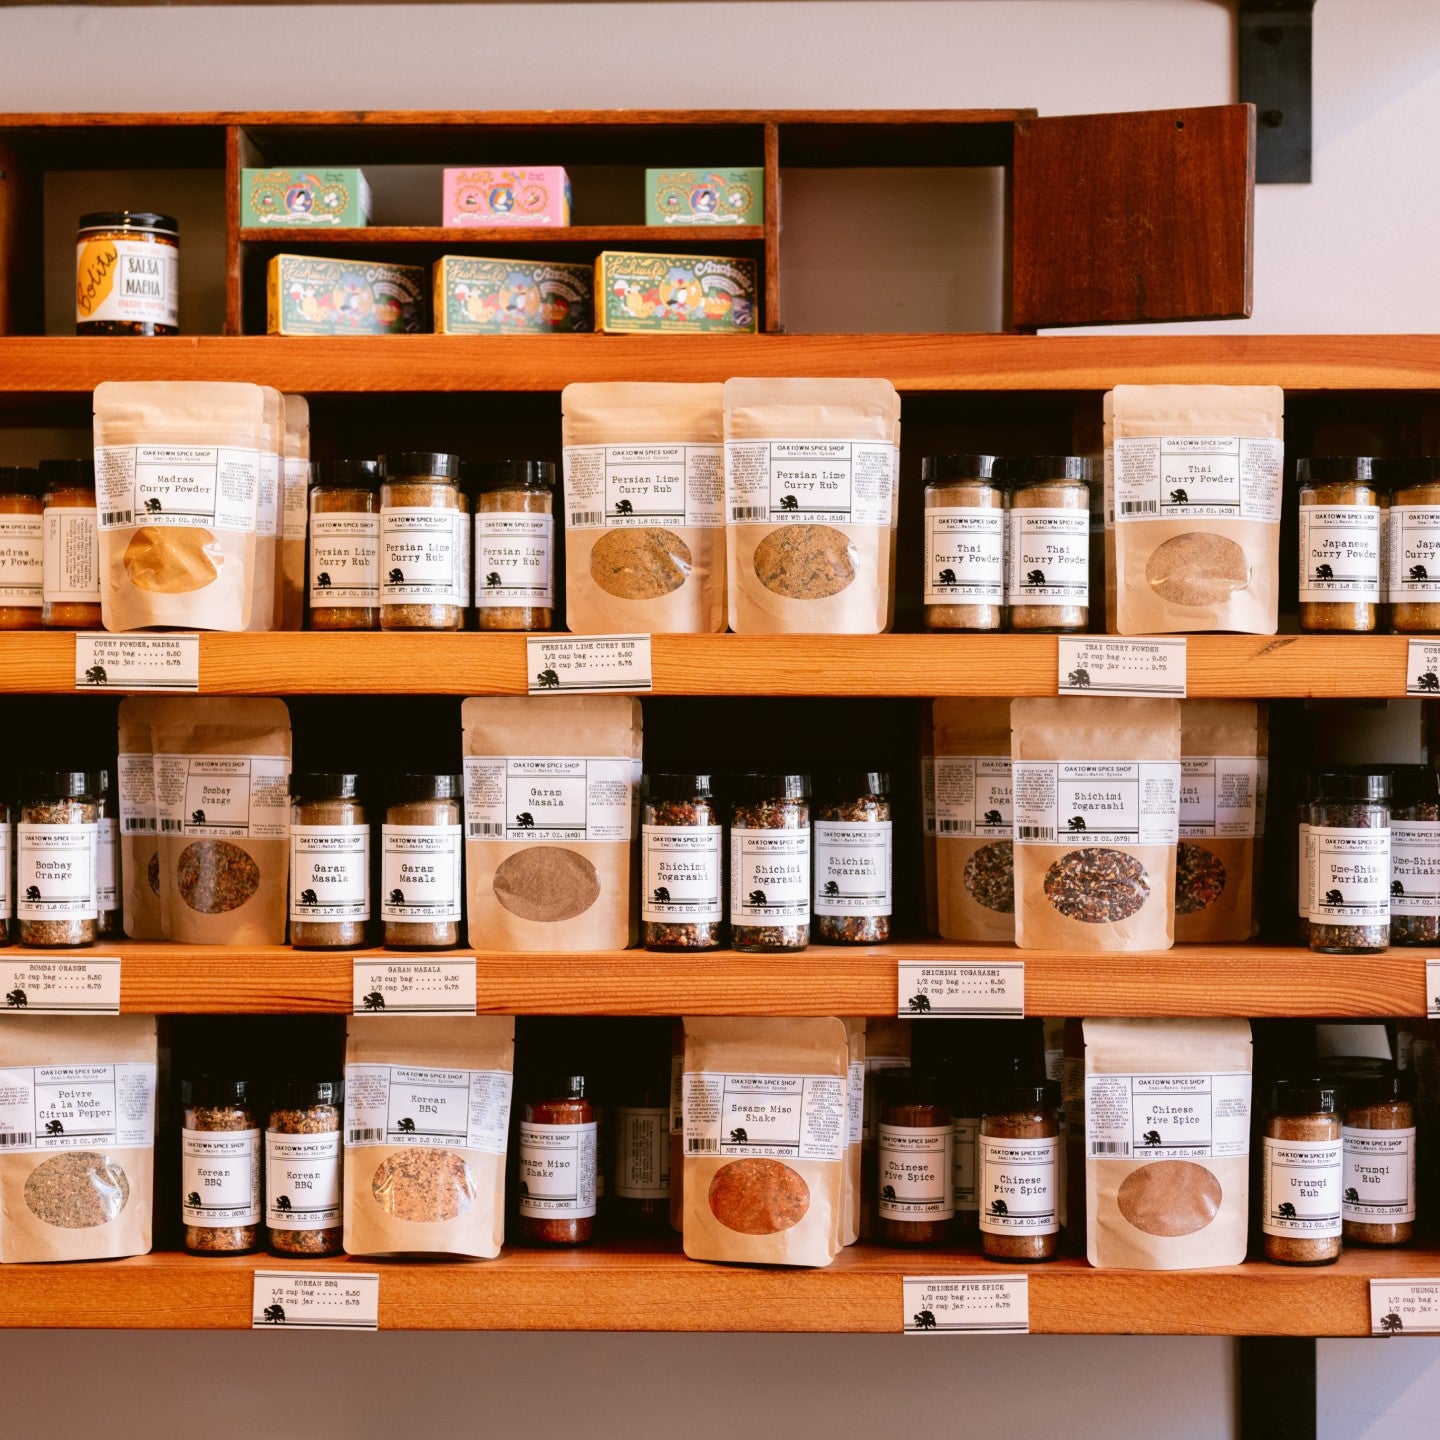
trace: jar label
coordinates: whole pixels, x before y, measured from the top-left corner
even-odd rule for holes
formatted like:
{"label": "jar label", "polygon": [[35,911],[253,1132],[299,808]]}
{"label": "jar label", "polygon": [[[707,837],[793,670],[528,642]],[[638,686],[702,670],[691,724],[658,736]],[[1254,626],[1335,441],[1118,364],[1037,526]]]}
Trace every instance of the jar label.
{"label": "jar label", "polygon": [[95,876],[97,908],[101,914],[120,909],[117,872],[117,851],[119,823],[115,818],[102,818],[97,825],[96,868]]}
{"label": "jar label", "polygon": [[1440,821],[1392,820],[1390,826],[1390,894],[1389,907],[1391,915],[1440,915]]}
{"label": "jar label", "polygon": [[522,1122],[519,1127],[518,1162],[520,1215],[529,1218],[584,1218],[596,1214],[597,1123],[549,1124]]}
{"label": "jar label", "polygon": [[878,1214],[885,1219],[946,1221],[953,1218],[953,1126],[907,1127],[880,1123],[878,1138]]}
{"label": "jar label", "polygon": [[936,758],[933,754],[923,754],[920,761],[921,782],[922,835],[928,838],[936,835],[937,823],[937,793]]}
{"label": "jar label", "polygon": [[646,824],[642,826],[642,878],[641,917],[646,923],[683,922],[717,922],[723,921],[722,863],[721,844],[723,831],[721,826],[663,826]]}
{"label": "jar label", "polygon": [[256,532],[261,452],[254,448],[144,445],[110,446],[95,448],[98,525],[101,530],[147,527],[212,527],[240,533]]}
{"label": "jar label", "polygon": [[808,924],[810,919],[811,879],[811,829],[758,829],[731,826],[731,921],[765,925],[788,923]]}
{"label": "jar label", "polygon": [[256,1129],[225,1131],[199,1131],[182,1128],[182,1221],[187,1226],[209,1228],[258,1225],[261,1220],[260,1130]]}
{"label": "jar label", "polygon": [[265,1223],[273,1230],[290,1231],[337,1227],[341,1224],[341,1133],[338,1129],[319,1133],[299,1134],[266,1130],[266,1204]]}
{"label": "jar label", "polygon": [[477,511],[474,519],[475,541],[475,571],[474,604],[481,609],[514,606],[546,608],[553,607],[553,517],[547,514]]}
{"label": "jar label", "polygon": [[1378,505],[1316,506],[1302,504],[1299,508],[1299,600],[1303,603],[1379,603],[1380,597],[1381,549],[1381,512]]}
{"label": "jar label", "polygon": [[292,924],[347,920],[366,921],[370,918],[369,887],[369,826],[365,824],[345,825],[291,825],[290,834],[290,920]]}
{"label": "jar label", "polygon": [[925,555],[924,604],[1003,604],[1005,513],[1001,508],[957,507],[925,508]]}
{"label": "jar label", "polygon": [[16,826],[16,916],[23,921],[97,919],[95,877],[98,842],[97,824],[33,824],[22,822]]}
{"label": "jar label", "polygon": [[683,1117],[686,1155],[719,1157],[725,1159],[756,1157],[839,1162],[847,1147],[847,1077],[783,1074],[736,1075],[705,1072],[684,1073]]}
{"label": "jar label", "polygon": [[955,1211],[973,1213],[978,1210],[977,1173],[979,1126],[979,1117],[956,1118],[953,1123],[952,1156],[952,1203]]}
{"label": "jar label", "polygon": [[309,603],[312,608],[373,607],[379,603],[379,515],[372,513],[346,512],[313,512],[310,521],[309,552]]}
{"label": "jar label", "polygon": [[0,925],[14,917],[11,893],[11,876],[13,865],[13,858],[11,852],[11,834],[12,828],[8,823],[0,824]]}
{"label": "jar label", "polygon": [[670,1193],[670,1168],[669,1113],[665,1108],[616,1107],[614,1118],[614,1156],[615,1195],[628,1199],[666,1199]]}
{"label": "jar label", "polygon": [[382,602],[387,605],[423,601],[452,605],[457,578],[455,511],[447,508],[407,507],[383,507],[380,513],[380,577]]}
{"label": "jar label", "polygon": [[376,1064],[347,1064],[346,1069],[345,1146],[452,1146],[503,1156],[506,1150],[512,1087],[511,1072],[488,1070],[450,1070]]}
{"label": "jar label", "polygon": [[157,753],[153,758],[154,793],[160,833],[195,837],[253,839],[286,839],[289,829],[289,758],[284,756],[195,756]]}
{"label": "jar label", "polygon": [[857,916],[890,916],[892,909],[892,822],[887,820],[868,824],[816,821],[813,828],[814,856],[814,910],[817,915]]}
{"label": "jar label", "polygon": [[1440,505],[1404,506],[1390,506],[1386,516],[1388,593],[1386,598],[1393,603],[1434,603],[1440,599]]}
{"label": "jar label", "polygon": [[632,839],[632,817],[638,792],[638,777],[632,759],[611,757],[503,757],[471,756],[464,759],[466,835],[471,839],[495,839],[509,841],[611,841]]}
{"label": "jar label", "polygon": [[1342,1232],[1341,1191],[1343,1142],[1339,1137],[1332,1141],[1288,1141],[1266,1136],[1263,1141],[1263,1185],[1262,1228],[1265,1235],[1316,1238],[1340,1236]]}
{"label": "jar label", "polygon": [[470,605],[473,585],[471,565],[472,555],[471,521],[469,512],[463,508],[457,508],[452,514],[454,564],[452,571],[451,602],[463,608]]}
{"label": "jar label", "polygon": [[578,530],[639,526],[719,528],[725,524],[721,446],[714,444],[664,443],[568,446],[563,451],[566,526]]}
{"label": "jar label", "polygon": [[1283,443],[1280,439],[1206,436],[1118,437],[1113,444],[1114,517],[1117,523],[1146,520],[1230,519],[1279,523],[1281,514]]}
{"label": "jar label", "polygon": [[1016,1139],[979,1135],[977,1142],[979,1182],[979,1229],[989,1234],[1056,1234],[1059,1229],[1057,1206],[1058,1185],[1057,1178],[1061,1147],[1060,1138]]}
{"label": "jar label", "polygon": [[1310,920],[1327,924],[1385,924],[1390,914],[1389,829],[1332,827],[1311,824],[1306,848],[1311,857],[1310,894]]}
{"label": "jar label", "polygon": [[1084,1083],[1084,1135],[1087,1155],[1094,1159],[1195,1159],[1239,1157],[1249,1154],[1251,1075],[1238,1072],[1143,1075],[1089,1074]]}
{"label": "jar label", "polygon": [[1012,763],[1009,756],[964,756],[938,755],[933,758],[935,809],[935,831],[941,838],[965,838],[1012,839],[1014,825]]}
{"label": "jar label", "polygon": [[286,455],[282,463],[282,537],[287,540],[305,540],[310,473],[310,462],[306,459]]}
{"label": "jar label", "polygon": [[1015,761],[1012,767],[1015,797],[1014,841],[1018,845],[1049,845],[1079,843],[1107,846],[1174,846],[1178,840],[1181,767],[1178,761]]}
{"label": "jar label", "polygon": [[43,517],[39,514],[0,514],[0,606],[15,608],[39,608],[43,602],[44,558],[45,549]]}
{"label": "jar label", "polygon": [[730,440],[725,442],[725,489],[727,513],[731,524],[819,523],[891,526],[897,457],[895,445],[880,440],[787,439],[783,440]]}
{"label": "jar label", "polygon": [[1314,898],[1315,860],[1314,848],[1310,837],[1312,828],[1302,820],[1297,826],[1297,861],[1298,865],[1297,888],[1297,900],[1299,917],[1308,921]]}
{"label": "jar label", "polygon": [[178,245],[141,239],[110,237],[79,240],[77,247],[76,323],[102,322],[147,323],[178,328],[178,292],[179,254]]}
{"label": "jar label", "polygon": [[1088,509],[1034,507],[1012,509],[1009,514],[1009,550],[1007,574],[1007,603],[1013,605],[1086,607],[1089,601],[1089,550],[1090,522]]}
{"label": "jar label", "polygon": [[1343,1159],[1342,1198],[1342,1219],[1357,1223],[1410,1223],[1416,1219],[1415,1127],[1375,1130],[1345,1125],[1342,1130]]}
{"label": "jar label", "polygon": [[130,753],[117,756],[117,790],[121,829],[125,835],[153,835],[158,833],[157,817],[154,794],[153,756],[148,753],[140,754]]}
{"label": "jar label", "polygon": [[386,825],[382,826],[381,900],[380,913],[382,921],[431,923],[458,922],[462,917],[462,827],[458,825]]}
{"label": "jar label", "polygon": [[282,458],[279,454],[262,451],[260,455],[259,479],[257,495],[256,532],[258,538],[275,538],[280,534],[282,497]]}
{"label": "jar label", "polygon": [[1259,760],[1252,756],[1199,756],[1181,758],[1179,838],[1252,838],[1259,832],[1257,817],[1259,773]]}
{"label": "jar label", "polygon": [[157,1070],[154,1063],[76,1063],[36,1067],[0,1068],[0,1151],[6,1154],[73,1150],[149,1148],[154,1144]]}
{"label": "jar label", "polygon": [[100,596],[96,510],[91,508],[49,507],[44,512],[44,597],[46,604],[61,603],[99,604]]}

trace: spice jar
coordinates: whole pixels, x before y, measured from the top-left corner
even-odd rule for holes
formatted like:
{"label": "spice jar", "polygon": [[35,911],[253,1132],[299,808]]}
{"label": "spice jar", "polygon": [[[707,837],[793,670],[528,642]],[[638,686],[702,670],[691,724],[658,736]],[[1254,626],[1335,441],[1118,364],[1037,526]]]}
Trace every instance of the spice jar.
{"label": "spice jar", "polygon": [[1075,456],[996,458],[992,470],[994,481],[1009,488],[1009,532],[1006,596],[1012,630],[1032,632],[1075,632],[1087,629],[1089,616],[1090,484],[1093,466],[1088,458]]}
{"label": "spice jar", "polygon": [[198,1254],[250,1252],[258,1246],[261,1215],[261,1135],[258,1115],[252,1103],[253,1086],[247,1080],[201,1074],[182,1083],[182,1214],[185,1250]]}
{"label": "spice jar", "polygon": [[1059,1223],[1058,1216],[1060,1151],[1059,1089],[1053,1082],[1008,1082],[991,1087],[981,1121],[978,1144],[978,1219],[983,1253],[991,1258],[1019,1261],[1051,1260],[1058,1252]]}
{"label": "spice jar", "polygon": [[1308,946],[1310,935],[1309,911],[1312,898],[1313,856],[1309,847],[1309,808],[1314,779],[1313,775],[1307,773],[1302,777],[1301,798],[1297,806],[1296,865],[1297,938],[1302,945]]}
{"label": "spice jar", "polygon": [[44,597],[44,522],[38,470],[29,468],[4,466],[0,468],[0,631],[40,629]]}
{"label": "spice jar", "polygon": [[723,910],[722,828],[708,773],[662,773],[642,776],[642,857],[641,942],[646,949],[660,951],[714,949],[720,947]]}
{"label": "spice jar", "polygon": [[966,1075],[951,1090],[952,1132],[952,1202],[955,1212],[955,1229],[963,1235],[973,1235],[978,1227],[978,1140],[982,1106],[977,1093],[979,1086]]}
{"label": "spice jar", "polygon": [[1372,477],[1372,460],[1367,457],[1318,457],[1297,461],[1299,492],[1299,623],[1301,631],[1369,633],[1377,629],[1381,570],[1381,497]]}
{"label": "spice jar", "polygon": [[1343,1158],[1342,1129],[1343,1091],[1329,1079],[1280,1080],[1272,1087],[1264,1134],[1262,1162],[1262,1223],[1265,1257],[1275,1263],[1313,1265],[1333,1263],[1341,1255],[1341,1182]]}
{"label": "spice jar", "polygon": [[96,772],[100,810],[97,822],[95,876],[98,938],[119,937],[123,932],[122,913],[119,886],[119,821],[118,804],[110,770],[103,769]]}
{"label": "spice jar", "polygon": [[1389,909],[1389,942],[1393,945],[1434,945],[1440,942],[1440,776],[1427,766],[1396,766],[1391,775]]}
{"label": "spice jar", "polygon": [[1341,1204],[1344,1241],[1379,1246],[1399,1246],[1413,1238],[1416,1213],[1416,1162],[1415,1087],[1413,1073],[1385,1067],[1346,1072],[1333,1077],[1344,1088],[1345,1104],[1342,1132],[1343,1156]]}
{"label": "spice jar", "polygon": [[584,1075],[540,1077],[522,1108],[518,1147],[519,1203],[523,1239],[530,1243],[579,1244],[591,1239],[596,1205],[597,1128],[594,1110],[587,1097]]}
{"label": "spice jar", "polygon": [[98,776],[91,772],[39,772],[29,776],[22,790],[16,835],[16,908],[19,943],[37,947],[73,947],[93,944],[98,932],[95,874],[100,805]]}
{"label": "spice jar", "polygon": [[1385,597],[1389,603],[1391,628],[1400,633],[1431,633],[1440,631],[1440,460],[1433,457],[1375,459],[1372,473],[1383,499],[1391,502],[1386,517],[1385,551],[1387,582]]}
{"label": "spice jar", "polygon": [[613,1188],[615,1212],[627,1229],[663,1229],[668,1223],[671,1185],[670,1084],[665,1054],[661,1055],[651,1074],[632,1074],[622,1088],[623,1102],[613,1108]]}
{"label": "spice jar", "polygon": [[46,628],[99,629],[101,622],[96,493],[93,460],[43,460],[39,467],[44,509],[43,577],[44,600],[42,623]]}
{"label": "spice jar", "polygon": [[811,866],[810,781],[806,774],[750,773],[733,776],[730,839],[732,946],[739,952],[797,951],[807,948],[810,923]]}
{"label": "spice jar", "polygon": [[359,777],[349,773],[310,773],[291,776],[290,871],[290,941],[295,948],[344,948],[364,945],[370,914],[370,827],[358,793]]}
{"label": "spice jar", "polygon": [[14,915],[12,874],[14,855],[12,827],[14,822],[11,806],[7,800],[0,798],[0,945],[10,944],[12,937],[12,923]]}
{"label": "spice jar", "polygon": [[1390,774],[1357,772],[1325,772],[1315,777],[1308,836],[1310,907],[1309,945],[1312,952],[1337,954],[1381,952],[1388,947],[1390,923]]}
{"label": "spice jar", "polygon": [[925,629],[933,631],[999,631],[1004,617],[1005,490],[991,478],[994,457],[982,455],[948,455],[923,458],[925,544],[924,577]]}
{"label": "spice jar", "polygon": [[461,780],[458,775],[402,774],[392,780],[389,806],[382,829],[381,908],[386,948],[444,948],[458,944],[463,900],[462,867]]}
{"label": "spice jar", "polygon": [[814,808],[814,905],[817,939],[830,943],[870,944],[889,940],[891,931],[892,893],[892,825],[887,772],[846,772],[825,777]]}
{"label": "spice jar", "polygon": [[941,1098],[938,1080],[907,1069],[883,1071],[878,1082],[879,1121],[877,1139],[877,1235],[893,1244],[927,1245],[940,1243],[948,1238],[954,1214],[953,1195],[953,1129],[950,1108]]}
{"label": "spice jar", "polygon": [[342,1080],[316,1080],[291,1076],[275,1083],[266,1136],[266,1217],[271,1247],[276,1253],[317,1256],[342,1254],[342,1130],[344,1087]]}
{"label": "spice jar", "polygon": [[409,452],[381,457],[380,524],[380,623],[382,630],[462,630],[465,606],[455,599],[462,569],[456,531],[461,510],[459,457],[450,453]]}
{"label": "spice jar", "polygon": [[76,335],[166,336],[178,334],[179,223],[172,217],[154,212],[91,212],[80,217],[77,241],[76,302]]}
{"label": "spice jar", "polygon": [[380,517],[378,495],[380,480],[378,461],[346,459],[312,465],[309,496],[308,575],[308,623],[311,630],[376,630],[379,626]]}
{"label": "spice jar", "polygon": [[488,631],[543,631],[552,628],[554,597],[553,516],[554,463],[543,461],[500,460],[476,462],[470,468],[477,486],[474,513],[474,599],[478,629]]}

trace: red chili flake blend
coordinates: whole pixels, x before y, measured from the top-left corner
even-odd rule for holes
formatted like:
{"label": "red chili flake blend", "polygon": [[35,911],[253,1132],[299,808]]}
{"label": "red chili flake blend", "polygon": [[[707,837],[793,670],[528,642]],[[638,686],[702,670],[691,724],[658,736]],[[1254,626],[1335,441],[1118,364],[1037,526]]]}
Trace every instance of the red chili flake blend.
{"label": "red chili flake blend", "polygon": [[1067,853],[1049,867],[1044,884],[1045,895],[1060,915],[1089,924],[1115,923],[1135,915],[1148,900],[1151,887],[1143,865],[1137,858],[1122,851],[1103,847],[1086,847]]}

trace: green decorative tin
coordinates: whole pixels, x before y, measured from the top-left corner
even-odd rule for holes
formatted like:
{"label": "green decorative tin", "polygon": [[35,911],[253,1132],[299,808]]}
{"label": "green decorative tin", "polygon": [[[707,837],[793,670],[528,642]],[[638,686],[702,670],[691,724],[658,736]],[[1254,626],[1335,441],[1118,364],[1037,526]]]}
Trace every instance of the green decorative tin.
{"label": "green decorative tin", "polygon": [[764,203],[764,171],[760,168],[721,170],[697,168],[673,170],[646,169],[646,224],[651,226],[711,224],[716,225],[759,225],[763,223]]}
{"label": "green decorative tin", "polygon": [[371,190],[362,170],[351,168],[326,170],[250,169],[242,169],[241,201],[243,226],[254,227],[272,226],[363,227],[369,224],[372,208]]}

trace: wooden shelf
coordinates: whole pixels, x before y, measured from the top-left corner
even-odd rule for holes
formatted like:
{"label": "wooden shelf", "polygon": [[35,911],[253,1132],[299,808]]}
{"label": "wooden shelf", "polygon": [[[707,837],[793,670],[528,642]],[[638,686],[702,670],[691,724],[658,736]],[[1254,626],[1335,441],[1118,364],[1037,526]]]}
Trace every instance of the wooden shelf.
{"label": "wooden shelf", "polygon": [[192,1329],[249,1329],[253,1274],[257,1268],[380,1272],[379,1317],[382,1329],[897,1333],[902,1326],[902,1277],[907,1274],[1028,1274],[1032,1333],[1087,1334],[1368,1336],[1370,1277],[1440,1280],[1440,1257],[1431,1251],[1351,1252],[1330,1268],[1292,1269],[1259,1262],[1210,1271],[1156,1273],[1092,1269],[1082,1260],[1064,1259],[1025,1270],[950,1250],[903,1251],[855,1246],[825,1269],[753,1268],[688,1261],[673,1241],[604,1244],[575,1251],[510,1250],[494,1261],[281,1260],[266,1256],[223,1258],[164,1253],[118,1261],[0,1267],[0,1327]]}
{"label": "wooden shelf", "polygon": [[763,242],[764,226],[689,225],[561,226],[548,225],[473,227],[379,227],[267,226],[242,228],[238,233],[241,243],[323,249],[326,244],[346,247],[400,245],[452,246],[464,250],[483,245],[570,244],[600,246],[640,245],[668,249],[676,243],[688,246],[704,245],[706,254],[723,253],[723,242]]}

